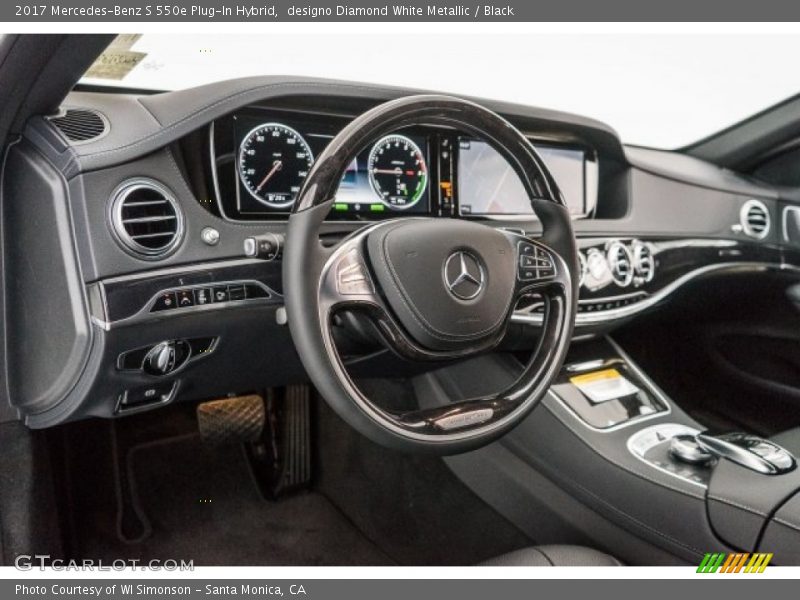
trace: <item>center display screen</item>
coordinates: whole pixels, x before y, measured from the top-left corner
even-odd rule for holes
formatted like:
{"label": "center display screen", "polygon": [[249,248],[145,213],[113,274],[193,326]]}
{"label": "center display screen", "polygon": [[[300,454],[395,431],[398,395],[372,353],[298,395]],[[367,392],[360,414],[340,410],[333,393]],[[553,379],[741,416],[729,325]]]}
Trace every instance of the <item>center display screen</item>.
{"label": "center display screen", "polygon": [[[459,143],[458,176],[459,211],[463,215],[531,215],[532,211],[528,197],[518,176],[503,156],[487,143],[480,141],[461,139]],[[584,150],[537,144],[535,148],[550,171],[565,198],[570,213],[575,216],[586,215],[586,171]]]}

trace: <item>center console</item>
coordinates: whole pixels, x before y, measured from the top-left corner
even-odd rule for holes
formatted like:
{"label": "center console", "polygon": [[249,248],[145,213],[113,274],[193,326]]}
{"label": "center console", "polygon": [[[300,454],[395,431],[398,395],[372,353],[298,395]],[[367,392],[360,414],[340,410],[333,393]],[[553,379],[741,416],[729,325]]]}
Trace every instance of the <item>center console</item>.
{"label": "center console", "polygon": [[[767,440],[745,433],[713,433],[686,413],[655,384],[611,338],[575,343],[557,381],[541,404],[520,426],[494,445],[465,457],[447,458],[448,466],[485,500],[540,543],[563,541],[564,530],[574,530],[575,542],[592,543],[619,554],[638,546],[636,554],[620,557],[634,564],[698,564],[707,552],[772,552],[774,565],[800,563],[800,471],[791,450],[777,440]],[[493,358],[462,367],[463,371],[425,375],[436,379],[438,388],[467,397],[476,390],[474,372],[490,379],[512,378],[515,370],[513,357]],[[543,512],[550,522],[562,522],[557,534],[543,525]],[[621,543],[609,548],[611,526]]]}

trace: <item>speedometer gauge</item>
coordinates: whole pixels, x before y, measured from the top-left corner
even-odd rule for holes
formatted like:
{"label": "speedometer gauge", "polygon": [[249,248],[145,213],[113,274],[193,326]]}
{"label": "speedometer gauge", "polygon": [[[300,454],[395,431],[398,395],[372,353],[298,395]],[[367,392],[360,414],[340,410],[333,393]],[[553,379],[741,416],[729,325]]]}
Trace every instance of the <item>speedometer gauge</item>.
{"label": "speedometer gauge", "polygon": [[299,190],[313,163],[313,155],[307,143],[296,130],[278,123],[265,123],[251,130],[245,137],[240,146],[238,161],[238,169],[241,182],[250,194],[258,201],[274,209],[288,208],[293,204]]}
{"label": "speedometer gauge", "polygon": [[428,179],[428,172],[423,154],[418,145],[405,136],[394,134],[380,139],[373,147],[368,158],[368,170],[371,186],[383,204],[390,208],[403,210],[411,207],[418,203],[425,193]]}

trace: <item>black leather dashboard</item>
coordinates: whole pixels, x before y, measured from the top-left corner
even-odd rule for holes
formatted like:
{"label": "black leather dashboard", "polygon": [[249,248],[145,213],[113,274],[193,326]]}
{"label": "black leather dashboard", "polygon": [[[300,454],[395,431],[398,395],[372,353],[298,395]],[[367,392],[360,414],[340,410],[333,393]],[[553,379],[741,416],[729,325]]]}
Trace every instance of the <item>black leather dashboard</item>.
{"label": "black leather dashboard", "polygon": [[[284,234],[286,219],[233,220],[217,211],[207,144],[210,125],[248,107],[284,114],[288,111],[343,121],[383,101],[419,91],[346,82],[284,77],[254,77],[161,94],[127,94],[75,91],[64,102],[64,109],[79,108],[100,114],[108,126],[100,137],[77,143],[68,141],[47,117],[33,118],[7,158],[3,184],[3,218],[6,231],[24,231],[47,211],[60,214],[59,226],[41,244],[32,230],[23,236],[4,235],[5,260],[33,256],[41,271],[34,277],[14,268],[4,271],[6,303],[14,313],[14,298],[26,298],[25,313],[10,328],[6,369],[18,374],[8,379],[13,403],[30,426],[42,427],[89,415],[114,416],[125,393],[163,381],[176,382],[169,401],[251,390],[304,377],[281,317],[280,261],[267,263],[243,258],[244,239],[267,232]],[[584,285],[578,333],[608,329],[668,299],[671,289],[703,275],[710,265],[729,272],[795,270],[797,240],[789,238],[782,228],[787,203],[774,188],[677,153],[624,147],[611,127],[585,117],[500,102],[473,99],[500,113],[534,140],[590,148],[598,162],[597,203],[591,215],[574,223],[584,260],[599,253],[609,266],[629,272],[597,274],[593,286]],[[134,178],[158,182],[171,197],[182,221],[182,238],[170,254],[154,260],[127,250],[112,230],[111,206],[118,186]],[[117,368],[120,354],[164,341],[219,337],[214,353],[162,379]],[[269,296],[257,302],[230,301],[200,306],[194,289],[234,285],[250,281],[264,286]],[[142,314],[164,292],[192,291],[192,304],[175,311]],[[535,307],[527,307],[519,316],[515,345],[533,344],[536,333]],[[491,223],[536,234],[540,226],[536,220],[494,216]],[[322,235],[337,238],[361,226],[359,219],[326,222]],[[753,200],[757,202],[756,219],[766,218],[767,226],[755,234],[747,229]],[[652,273],[638,270],[638,245],[649,247]],[[34,326],[47,316],[62,315],[49,331]],[[38,202],[15,202],[36,193]],[[213,244],[206,238],[209,228],[216,232]],[[33,363],[53,366],[42,373]]]}

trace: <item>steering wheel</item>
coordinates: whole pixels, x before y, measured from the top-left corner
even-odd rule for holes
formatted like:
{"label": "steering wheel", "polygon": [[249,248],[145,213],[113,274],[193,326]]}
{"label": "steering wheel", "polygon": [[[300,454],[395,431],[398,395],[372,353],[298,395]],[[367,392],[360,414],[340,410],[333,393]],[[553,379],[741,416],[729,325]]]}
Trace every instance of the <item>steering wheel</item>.
{"label": "steering wheel", "polygon": [[[535,407],[547,391],[564,360],[574,325],[578,285],[576,244],[568,211],[554,180],[528,139],[501,116],[472,102],[447,96],[424,95],[401,98],[378,106],[356,118],[335,137],[317,159],[301,188],[288,224],[283,263],[284,300],[291,334],[305,369],[322,396],[347,423],[376,442],[403,451],[451,454],[469,451],[493,441],[514,427]],[[536,239],[476,222],[450,218],[396,218],[365,226],[332,247],[324,247],[319,238],[320,227],[330,210],[345,169],[367,144],[410,125],[431,125],[451,128],[487,142],[502,154],[520,177],[544,232]],[[501,342],[519,299],[536,294],[544,300],[544,317],[537,348],[515,383],[497,394],[406,412],[385,410],[364,395],[349,376],[333,341],[332,320],[339,310],[358,311],[370,319],[385,345],[401,357],[414,361],[454,360],[486,352]]]}

